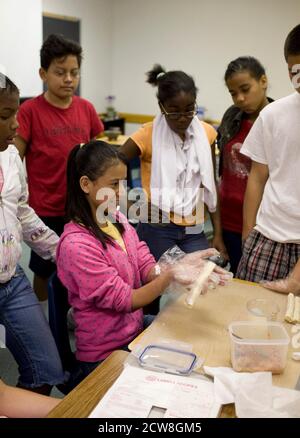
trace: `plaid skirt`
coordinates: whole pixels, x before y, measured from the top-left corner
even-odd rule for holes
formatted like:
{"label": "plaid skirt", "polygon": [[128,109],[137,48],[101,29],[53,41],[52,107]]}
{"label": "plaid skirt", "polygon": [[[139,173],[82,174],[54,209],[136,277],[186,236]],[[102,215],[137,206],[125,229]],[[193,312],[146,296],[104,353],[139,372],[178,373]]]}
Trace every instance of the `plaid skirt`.
{"label": "plaid skirt", "polygon": [[294,267],[300,257],[300,244],[290,243],[282,243],[276,242],[267,238],[257,231],[253,229],[244,243],[242,257],[239,264],[236,275],[237,278],[253,282],[258,282],[262,280],[266,280],[270,281],[276,279],[285,278]]}

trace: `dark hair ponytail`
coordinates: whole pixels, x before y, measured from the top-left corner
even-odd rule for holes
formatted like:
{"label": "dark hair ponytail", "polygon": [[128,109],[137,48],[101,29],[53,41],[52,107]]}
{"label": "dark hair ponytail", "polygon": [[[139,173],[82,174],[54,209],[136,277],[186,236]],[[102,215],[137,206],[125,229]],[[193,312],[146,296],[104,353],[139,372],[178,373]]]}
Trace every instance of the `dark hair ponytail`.
{"label": "dark hair ponytail", "polygon": [[146,73],[147,78],[146,82],[154,86],[158,87],[157,97],[160,102],[164,103],[165,101],[174,97],[181,92],[189,93],[193,95],[196,100],[197,91],[198,91],[195,85],[194,79],[183,71],[167,71],[159,64],[155,64],[153,68]]}
{"label": "dark hair ponytail", "polygon": [[262,76],[266,74],[265,70],[261,63],[255,58],[250,56],[242,56],[244,57],[239,57],[229,63],[226,70],[224,78],[226,82],[233,75],[247,70],[254,79],[259,80]]}
{"label": "dark hair ponytail", "polygon": [[[67,187],[66,210],[67,219],[81,224],[87,228],[102,244],[106,249],[106,243],[110,240],[109,236],[104,233],[94,219],[91,208],[85,194],[82,190],[80,184],[80,178],[85,175],[92,181],[94,181],[105,173],[108,168],[116,164],[120,161],[126,165],[127,163],[126,157],[118,151],[117,147],[104,142],[95,140],[83,145],[76,145],[69,154],[67,166]],[[124,230],[124,226],[118,222],[114,224],[122,234]]]}
{"label": "dark hair ponytail", "polygon": [[146,82],[154,86],[158,86],[159,81],[159,77],[160,78],[166,74],[166,70],[159,64],[155,64],[152,70],[151,70],[146,73],[147,79],[147,81]]}

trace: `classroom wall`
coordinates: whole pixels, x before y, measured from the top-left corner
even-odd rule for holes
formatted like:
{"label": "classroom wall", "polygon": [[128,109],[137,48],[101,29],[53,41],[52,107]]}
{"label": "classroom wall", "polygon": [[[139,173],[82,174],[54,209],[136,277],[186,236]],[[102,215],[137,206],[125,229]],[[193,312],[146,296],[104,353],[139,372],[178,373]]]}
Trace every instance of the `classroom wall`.
{"label": "classroom wall", "polygon": [[300,0],[205,0],[150,0],[113,0],[113,23],[112,89],[117,98],[116,105],[119,111],[150,114],[157,110],[155,95],[156,89],[145,83],[145,74],[155,62],[159,62],[168,69],[182,69],[194,76],[199,90],[198,104],[207,107],[206,116],[219,119],[231,101],[223,83],[223,77],[227,64],[233,59],[242,55],[253,55],[260,59],[267,69],[270,81],[269,93],[274,99],[289,94],[292,90],[288,77],[283,55],[283,42],[290,29],[300,22]]}
{"label": "classroom wall", "polygon": [[122,112],[153,114],[158,110],[155,97],[156,90],[146,83],[144,74],[156,62],[160,62],[168,69],[182,69],[193,75],[199,89],[198,104],[207,107],[206,116],[218,120],[231,101],[223,82],[224,71],[228,62],[238,56],[248,54],[258,57],[266,66],[270,81],[269,95],[276,98],[289,94],[292,90],[288,80],[282,49],[284,40],[289,30],[300,21],[300,4],[299,0],[227,0],[185,0],[163,0],[49,0],[0,0],[0,64],[4,64],[8,73],[20,87],[22,96],[35,95],[41,92],[42,86],[38,76],[39,60],[39,51],[42,41],[42,11],[81,19],[81,40],[84,50],[81,85],[82,96],[92,101],[98,111],[104,111],[106,104],[105,97],[110,94],[116,95],[116,109]]}
{"label": "classroom wall", "polygon": [[42,91],[42,85],[37,79],[37,74],[39,67],[39,51],[42,41],[42,0],[28,0],[24,1],[16,0],[0,0],[0,66],[4,67],[6,73],[16,84],[19,88],[22,96],[30,96],[38,94]]}
{"label": "classroom wall", "polygon": [[81,95],[90,100],[99,112],[104,110],[106,104],[105,97],[112,93],[111,85],[112,67],[111,57],[112,47],[112,4],[110,0],[0,0],[0,63],[4,68],[6,72],[16,83],[20,89],[22,96],[33,96],[42,92],[42,83],[39,78],[38,72],[40,64],[39,59],[39,52],[43,40],[42,25],[42,13],[47,12],[79,18],[81,22],[81,40],[84,51],[84,60],[82,66]]}

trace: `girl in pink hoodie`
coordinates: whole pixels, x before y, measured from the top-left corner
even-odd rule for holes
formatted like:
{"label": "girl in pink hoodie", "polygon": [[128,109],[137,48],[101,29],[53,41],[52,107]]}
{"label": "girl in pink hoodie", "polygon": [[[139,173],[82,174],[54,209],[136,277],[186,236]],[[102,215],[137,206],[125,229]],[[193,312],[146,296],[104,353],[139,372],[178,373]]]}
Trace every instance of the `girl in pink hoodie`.
{"label": "girl in pink hoodie", "polygon": [[143,307],[158,297],[174,278],[174,273],[170,268],[156,276],[155,260],[145,243],[139,240],[134,229],[121,214],[113,210],[113,205],[117,206],[121,181],[126,179],[127,171],[125,158],[118,152],[117,148],[101,141],[92,141],[83,145],[77,145],[70,153],[67,170],[67,211],[70,221],[65,227],[57,249],[57,268],[59,277],[68,290],[69,301],[74,310],[76,345],[77,349],[76,354],[81,370],[80,380],[84,377],[114,350],[126,347],[144,328]]}

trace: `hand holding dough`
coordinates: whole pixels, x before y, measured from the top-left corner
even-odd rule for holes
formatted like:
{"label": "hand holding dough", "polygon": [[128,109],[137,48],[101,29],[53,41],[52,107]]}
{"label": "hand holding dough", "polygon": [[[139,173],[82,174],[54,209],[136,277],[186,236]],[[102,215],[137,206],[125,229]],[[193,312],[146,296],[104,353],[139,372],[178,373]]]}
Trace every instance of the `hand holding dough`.
{"label": "hand holding dough", "polygon": [[211,261],[207,261],[195,282],[191,285],[191,289],[188,294],[186,298],[186,304],[191,307],[193,306],[195,301],[200,294],[206,281],[207,281],[210,275],[214,269],[216,265],[212,262]]}

